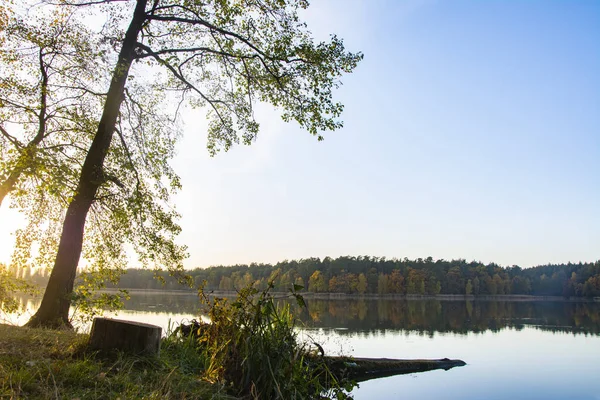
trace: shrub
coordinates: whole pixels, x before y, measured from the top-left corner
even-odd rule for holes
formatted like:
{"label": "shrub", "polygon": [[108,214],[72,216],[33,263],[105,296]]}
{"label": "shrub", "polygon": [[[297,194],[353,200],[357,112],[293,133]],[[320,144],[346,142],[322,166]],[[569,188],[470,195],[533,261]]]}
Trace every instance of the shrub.
{"label": "shrub", "polygon": [[[352,382],[338,380],[331,372],[323,355],[318,353],[307,343],[299,341],[296,328],[296,321],[290,311],[289,304],[277,306],[274,298],[269,291],[274,286],[270,284],[266,290],[259,292],[250,285],[240,291],[234,301],[221,298],[210,299],[201,289],[200,296],[207,309],[211,324],[195,324],[193,335],[198,350],[203,356],[205,363],[203,375],[209,381],[225,384],[234,395],[254,399],[296,399],[329,398],[343,399],[348,398],[347,392],[356,385]],[[301,305],[305,305],[302,297],[295,292],[299,286],[295,286],[291,293]],[[181,340],[186,340],[185,335],[181,335]]]}

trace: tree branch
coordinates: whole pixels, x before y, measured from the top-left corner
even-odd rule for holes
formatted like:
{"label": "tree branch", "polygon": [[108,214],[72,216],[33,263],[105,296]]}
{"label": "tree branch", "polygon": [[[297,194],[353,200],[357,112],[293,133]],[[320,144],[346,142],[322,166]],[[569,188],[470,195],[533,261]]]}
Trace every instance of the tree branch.
{"label": "tree branch", "polygon": [[1,125],[0,126],[0,133],[8,139],[14,145],[19,148],[22,148],[23,146],[18,140],[7,132],[5,128]]}
{"label": "tree branch", "polygon": [[108,181],[112,182],[116,185],[122,189],[125,189],[125,186],[118,178],[111,174],[106,174],[105,172],[104,177],[106,181]]}
{"label": "tree branch", "polygon": [[79,2],[65,1],[67,0],[56,3],[52,2],[47,2],[47,4],[54,5],[63,6],[67,5],[68,6],[73,6],[77,7],[82,6],[86,6],[102,4],[106,4],[116,2],[126,2],[130,0],[100,0],[84,2]]}
{"label": "tree branch", "polygon": [[[296,57],[292,59],[286,56],[285,58],[273,57],[260,49],[247,38],[239,34],[219,27],[209,22],[202,18],[194,11],[184,6],[176,5],[171,5],[169,6],[154,8],[148,16],[148,20],[154,20],[166,22],[177,22],[186,23],[194,25],[201,25],[206,27],[212,31],[215,31],[225,36],[233,37],[245,44],[261,56],[271,61],[278,61],[288,63],[302,62],[309,64],[318,64],[300,57]],[[186,12],[193,14],[196,19],[185,18],[172,15],[155,15],[154,12],[158,10],[170,9],[171,8],[179,8]]]}
{"label": "tree branch", "polygon": [[168,22],[177,22],[204,26],[225,36],[234,37],[245,44],[260,55],[268,59],[273,59],[255,45],[248,39],[234,32],[232,32],[216,26],[201,18],[191,10],[184,7],[180,7],[183,9],[194,14],[197,19],[184,18],[173,16],[168,16],[150,15],[146,18],[150,20],[154,20]]}
{"label": "tree branch", "polygon": [[[259,55],[248,55],[238,54],[238,55],[222,51],[217,50],[207,47],[195,47],[193,48],[167,49],[160,50],[153,52],[157,55],[168,54],[184,53],[189,52],[204,52],[219,55],[226,57],[240,59],[250,59],[257,58]],[[140,59],[153,56],[150,54],[146,53],[144,54],[140,54],[135,56],[136,59]]]}
{"label": "tree branch", "polygon": [[39,53],[39,64],[40,72],[42,77],[40,89],[40,110],[38,116],[39,123],[38,127],[38,131],[35,137],[28,143],[27,147],[35,146],[41,142],[45,138],[46,124],[47,98],[48,84],[48,76],[45,64],[44,63],[44,55],[43,50],[44,49],[40,48]]}
{"label": "tree branch", "polygon": [[134,172],[136,180],[136,189],[139,193],[140,189],[141,183],[139,175],[131,156],[131,153],[127,145],[123,135],[120,129],[115,129],[120,139],[121,143],[125,150],[125,152],[129,161],[130,165]]}
{"label": "tree branch", "polygon": [[222,124],[225,126],[227,125],[221,114],[215,104],[221,104],[226,105],[225,101],[217,100],[213,100],[209,98],[196,87],[186,79],[181,73],[177,71],[174,67],[164,60],[149,47],[141,43],[138,43],[138,47],[145,51],[149,54],[159,62],[159,64],[163,65],[178,79],[190,89],[197,93],[204,100],[211,106],[219,118]]}

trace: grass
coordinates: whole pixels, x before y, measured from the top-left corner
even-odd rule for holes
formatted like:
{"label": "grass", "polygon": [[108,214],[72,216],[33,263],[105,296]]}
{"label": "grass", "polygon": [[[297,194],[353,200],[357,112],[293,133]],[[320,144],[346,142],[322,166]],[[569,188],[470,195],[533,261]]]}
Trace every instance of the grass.
{"label": "grass", "polygon": [[[268,290],[273,287],[271,282],[268,289],[261,291],[249,286],[239,291],[235,301],[230,302],[225,299],[210,299],[204,295],[203,301],[208,307],[211,323],[200,327],[194,334],[198,344],[197,348],[207,361],[205,376],[213,381],[231,385],[233,394],[244,398],[261,399],[343,399],[352,398],[347,394],[357,385],[343,376],[338,377],[330,370],[327,359],[318,354],[318,350],[308,343],[297,340],[296,320],[290,311],[289,304],[279,307]],[[291,292],[301,306],[305,306],[304,300],[293,288]]]}
{"label": "grass", "polygon": [[[309,344],[297,340],[296,322],[288,306],[278,307],[269,291],[271,283],[268,289],[260,292],[251,286],[241,290],[235,300],[211,299],[201,291],[201,299],[208,310],[211,324],[201,324],[185,333],[182,328],[167,333],[161,344],[160,356],[144,357],[115,353],[109,357],[87,350],[88,336],[67,330],[46,330],[0,325],[0,398],[113,399],[282,399],[347,399],[356,382],[337,376],[330,371],[327,359]],[[290,292],[302,306],[305,300],[293,288]]]}
{"label": "grass", "polygon": [[118,354],[112,358],[102,358],[86,351],[87,335],[77,334],[71,331],[55,331],[0,325],[0,398],[59,399],[166,399],[231,399],[220,385],[207,383],[200,378],[204,364],[198,353],[187,348],[184,343],[178,343],[166,340],[163,344],[160,356],[155,358],[128,356]]}

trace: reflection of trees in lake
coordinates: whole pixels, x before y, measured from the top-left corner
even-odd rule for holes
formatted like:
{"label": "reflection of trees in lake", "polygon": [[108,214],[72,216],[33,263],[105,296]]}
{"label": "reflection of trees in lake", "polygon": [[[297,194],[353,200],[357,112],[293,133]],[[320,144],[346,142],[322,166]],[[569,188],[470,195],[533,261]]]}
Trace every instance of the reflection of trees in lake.
{"label": "reflection of trees in lake", "polygon": [[[545,301],[527,302],[449,300],[424,299],[420,300],[394,299],[344,299],[330,300],[306,299],[308,308],[300,308],[295,301],[290,300],[290,307],[303,326],[318,328],[347,328],[339,334],[359,332],[367,336],[380,334],[387,330],[419,332],[426,335],[446,332],[464,334],[471,332],[498,331],[502,329],[510,328],[519,330],[526,326],[530,326],[549,331],[600,335],[600,302],[559,302]],[[182,295],[132,292],[131,299],[125,302],[125,309],[160,314],[183,314],[200,315],[201,306],[196,295],[186,293]],[[39,304],[39,298],[21,297],[23,309],[36,309]]]}
{"label": "reflection of trees in lake", "polygon": [[[444,301],[433,299],[414,300],[400,299],[356,299],[330,300],[306,299],[308,308],[300,308],[294,300],[289,302],[294,313],[305,326],[317,328],[347,328],[346,332],[355,332],[359,331],[372,334],[384,330],[400,330],[415,331],[430,335],[437,332],[467,333],[471,332],[496,331],[507,328],[521,329],[525,326],[533,326],[539,329],[552,331],[593,334],[600,334],[600,303],[558,302],[545,301],[529,302],[485,301]],[[200,304],[196,295],[174,295],[134,293],[124,307],[129,310],[162,313],[175,313],[200,314]]]}
{"label": "reflection of trees in lake", "polygon": [[416,300],[366,300],[356,299],[334,300],[313,300],[308,301],[308,312],[297,311],[307,326],[318,328],[346,328],[350,331],[408,330],[431,334],[438,332],[466,333],[471,332],[496,331],[507,328],[521,329],[525,326],[532,326],[544,330],[566,332],[600,334],[600,303],[543,302],[464,301]]}

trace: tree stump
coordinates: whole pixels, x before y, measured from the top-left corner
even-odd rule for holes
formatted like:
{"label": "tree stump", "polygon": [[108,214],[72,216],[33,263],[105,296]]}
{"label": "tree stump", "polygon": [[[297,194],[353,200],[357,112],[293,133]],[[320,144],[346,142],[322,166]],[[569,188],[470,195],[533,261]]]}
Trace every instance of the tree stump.
{"label": "tree stump", "polygon": [[96,350],[107,353],[117,350],[132,354],[158,355],[160,350],[160,342],[162,330],[159,326],[131,321],[118,320],[106,318],[94,318],[89,341],[89,349]]}

